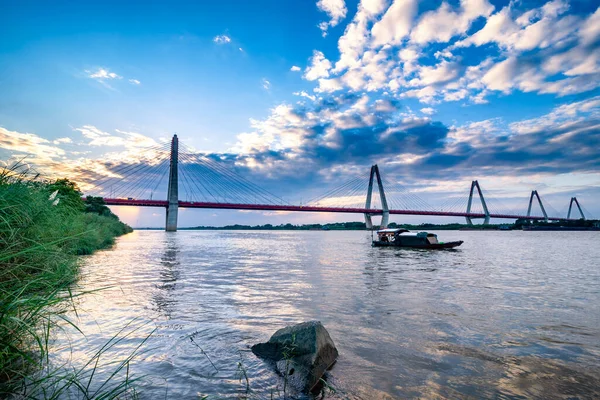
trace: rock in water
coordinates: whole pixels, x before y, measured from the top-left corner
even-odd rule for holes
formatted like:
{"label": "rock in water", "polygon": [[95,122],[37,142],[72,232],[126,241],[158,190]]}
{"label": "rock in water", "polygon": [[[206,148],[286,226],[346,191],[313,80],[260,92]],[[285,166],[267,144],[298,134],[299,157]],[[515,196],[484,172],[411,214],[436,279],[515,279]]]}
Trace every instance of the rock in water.
{"label": "rock in water", "polygon": [[286,327],[275,332],[267,343],[260,343],[252,346],[252,352],[259,357],[276,362],[277,371],[285,377],[288,385],[301,392],[308,392],[317,384],[324,373],[337,360],[338,352],[329,334],[320,321],[310,321]]}

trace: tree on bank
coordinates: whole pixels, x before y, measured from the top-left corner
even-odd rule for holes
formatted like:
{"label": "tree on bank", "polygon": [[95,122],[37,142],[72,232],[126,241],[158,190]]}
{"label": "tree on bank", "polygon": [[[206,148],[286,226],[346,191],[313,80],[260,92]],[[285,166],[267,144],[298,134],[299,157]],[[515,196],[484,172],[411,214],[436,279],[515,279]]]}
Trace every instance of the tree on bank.
{"label": "tree on bank", "polygon": [[103,198],[101,197],[87,196],[85,202],[85,212],[118,219],[118,218],[110,209],[106,204]]}
{"label": "tree on bank", "polygon": [[57,204],[61,204],[61,207],[67,207],[75,211],[83,211],[85,207],[82,198],[82,193],[77,184],[64,177],[63,179],[59,179],[47,185],[47,190],[51,193],[57,192],[57,196],[60,200]]}

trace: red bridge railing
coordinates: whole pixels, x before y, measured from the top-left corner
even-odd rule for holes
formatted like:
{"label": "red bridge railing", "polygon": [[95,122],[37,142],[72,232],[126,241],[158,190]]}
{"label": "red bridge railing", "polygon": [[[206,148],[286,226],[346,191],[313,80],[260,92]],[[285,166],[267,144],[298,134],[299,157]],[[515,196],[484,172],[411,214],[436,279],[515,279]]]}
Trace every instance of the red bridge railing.
{"label": "red bridge railing", "polygon": [[[366,214],[378,215],[383,213],[381,209],[352,208],[284,205],[258,204],[221,203],[211,202],[201,202],[179,201],[179,207],[186,208],[213,209],[245,210],[266,211],[318,212]],[[390,214],[405,215],[441,216],[483,218],[486,216],[482,213],[450,212],[438,211],[404,210],[389,210]],[[104,198],[106,205],[121,206],[158,207],[168,207],[168,202],[164,200],[130,199],[120,199]],[[544,220],[544,216],[531,216],[504,214],[490,214],[490,218],[511,219],[516,219],[523,218]],[[548,220],[559,221],[567,218],[549,217]]]}

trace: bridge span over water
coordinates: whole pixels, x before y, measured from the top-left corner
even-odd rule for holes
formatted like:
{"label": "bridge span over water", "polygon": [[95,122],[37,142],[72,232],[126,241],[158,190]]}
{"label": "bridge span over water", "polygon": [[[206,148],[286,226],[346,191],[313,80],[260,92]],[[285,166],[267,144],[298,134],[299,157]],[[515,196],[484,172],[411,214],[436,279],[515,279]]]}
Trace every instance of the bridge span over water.
{"label": "bridge span over water", "polygon": [[[531,191],[527,212],[501,211],[491,211],[477,179],[473,181],[465,204],[455,199],[451,205],[437,209],[428,205],[421,199],[398,184],[390,185],[394,194],[399,194],[400,200],[388,202],[384,182],[377,165],[372,166],[367,179],[356,177],[340,185],[305,205],[286,204],[281,198],[270,193],[212,160],[187,152],[180,153],[178,138],[175,134],[168,148],[149,149],[156,157],[148,168],[157,170],[162,166],[168,176],[166,200],[151,199],[154,191],[150,191],[150,199],[139,198],[149,187],[155,190],[161,185],[164,177],[159,173],[154,173],[146,180],[135,176],[146,170],[140,166],[125,166],[123,170],[113,172],[118,176],[116,184],[105,178],[93,183],[107,205],[116,206],[158,207],[166,209],[166,231],[177,231],[178,208],[217,209],[236,210],[335,213],[363,214],[368,228],[373,228],[372,216],[381,216],[381,226],[387,226],[390,215],[438,216],[448,217],[464,217],[469,225],[473,219],[483,219],[486,225],[491,218],[506,219],[521,219],[555,221],[580,219],[570,218],[575,204],[581,218],[586,218],[578,199],[572,196],[566,217],[549,215],[537,190]],[[335,201],[363,196],[364,206],[348,205],[336,205]],[[190,200],[180,200],[180,183]],[[535,202],[539,205],[539,214],[531,213]],[[185,164],[188,168],[182,169],[180,164]],[[114,196],[116,186],[119,195]],[[374,205],[376,197],[378,206]]]}

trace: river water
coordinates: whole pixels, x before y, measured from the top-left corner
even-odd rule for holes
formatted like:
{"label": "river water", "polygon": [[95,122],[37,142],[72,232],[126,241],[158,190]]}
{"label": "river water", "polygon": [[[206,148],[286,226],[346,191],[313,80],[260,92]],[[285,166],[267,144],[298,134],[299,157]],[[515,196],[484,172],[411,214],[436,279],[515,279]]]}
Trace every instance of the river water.
{"label": "river water", "polygon": [[[291,323],[320,319],[331,335],[341,355],[326,379],[335,390],[325,389],[325,398],[378,399],[417,397],[425,398],[592,398],[600,395],[600,232],[438,231],[440,241],[465,240],[459,249],[444,252],[370,247],[370,233],[355,231],[180,231],[172,234],[159,231],[136,231],[119,239],[114,248],[86,257],[77,290],[102,290],[79,298],[73,318],[85,336],[67,328],[56,336],[54,361],[80,364],[124,327],[131,334],[105,352],[104,361],[120,360],[128,356],[151,330],[155,330],[131,364],[131,372],[144,378],[137,384],[141,398],[210,399],[243,397],[247,394],[254,398],[280,398],[283,384],[270,367],[247,350],[252,344],[267,340],[274,331]],[[247,383],[240,368],[246,370]]]}

